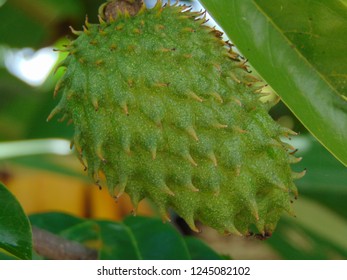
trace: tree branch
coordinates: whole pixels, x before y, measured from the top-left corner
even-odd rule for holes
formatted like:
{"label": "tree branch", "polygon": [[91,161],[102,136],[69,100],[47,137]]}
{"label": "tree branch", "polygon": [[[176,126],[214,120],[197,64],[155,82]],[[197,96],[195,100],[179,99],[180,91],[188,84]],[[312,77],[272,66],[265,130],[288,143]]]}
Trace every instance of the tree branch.
{"label": "tree branch", "polygon": [[56,260],[93,260],[97,259],[97,251],[86,247],[77,242],[68,240],[42,229],[36,227],[32,227],[33,237],[33,246],[35,251],[40,255],[49,259]]}

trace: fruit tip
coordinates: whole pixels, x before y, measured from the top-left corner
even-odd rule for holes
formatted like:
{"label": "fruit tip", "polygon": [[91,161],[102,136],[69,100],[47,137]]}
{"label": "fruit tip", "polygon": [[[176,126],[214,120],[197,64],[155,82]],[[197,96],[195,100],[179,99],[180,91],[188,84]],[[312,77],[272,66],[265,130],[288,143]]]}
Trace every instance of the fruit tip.
{"label": "fruit tip", "polygon": [[224,230],[224,234],[227,235],[235,235],[241,237],[243,237],[243,235],[234,225],[230,225],[227,227],[228,228]]}
{"label": "fruit tip", "polygon": [[208,158],[211,160],[215,167],[219,166],[218,165],[218,161],[214,153],[212,152],[208,154]]}
{"label": "fruit tip", "polygon": [[197,141],[198,143],[199,139],[195,130],[193,127],[188,127],[186,130],[189,135],[196,141]]}
{"label": "fruit tip", "polygon": [[77,36],[81,35],[83,32],[84,31],[77,31],[71,26],[69,26],[70,29],[73,34]]}
{"label": "fruit tip", "polygon": [[191,191],[194,192],[200,192],[200,189],[196,188],[193,184],[189,184],[189,186],[188,186]]}
{"label": "fruit tip", "polygon": [[193,166],[197,167],[198,165],[196,162],[189,153],[185,155],[185,157]]}
{"label": "fruit tip", "polygon": [[303,171],[299,172],[292,172],[292,177],[294,180],[299,179],[300,179],[305,176],[305,175],[307,171],[306,167]]}
{"label": "fruit tip", "polygon": [[189,97],[199,102],[203,102],[203,99],[197,95],[197,94],[192,91],[189,91],[187,94]]}
{"label": "fruit tip", "polygon": [[168,213],[165,212],[161,214],[161,218],[163,223],[167,223],[167,222],[171,223],[172,221]]}

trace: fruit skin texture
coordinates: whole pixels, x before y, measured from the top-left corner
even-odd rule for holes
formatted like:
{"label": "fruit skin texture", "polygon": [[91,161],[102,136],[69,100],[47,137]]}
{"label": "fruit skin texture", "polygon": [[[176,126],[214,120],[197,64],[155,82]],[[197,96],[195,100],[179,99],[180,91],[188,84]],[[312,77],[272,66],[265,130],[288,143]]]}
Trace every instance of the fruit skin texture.
{"label": "fruit skin texture", "polygon": [[72,119],[75,129],[73,143],[81,161],[97,184],[106,185],[111,195],[117,198],[124,192],[128,193],[136,207],[143,198],[148,198],[155,203],[164,219],[169,219],[166,212],[172,207],[196,232],[195,219],[222,232],[247,236],[252,223],[263,236],[271,234],[284,211],[291,212],[290,199],[298,194],[292,179],[304,174],[293,174],[289,164],[299,160],[289,153],[287,145],[280,141],[280,136],[288,136],[291,132],[275,123],[267,113],[271,105],[260,102],[259,86],[256,79],[248,73],[244,61],[231,49],[231,45],[221,39],[221,33],[204,25],[204,14],[187,11],[187,6],[168,5],[163,7],[160,0],[152,10],[145,7],[134,17],[124,14],[113,20],[106,22],[100,19],[100,24],[85,23],[84,31],[73,31],[78,37],[65,48],[70,54],[62,64],[67,70],[57,86],[54,94],[62,94],[61,100],[48,119],[59,112],[65,119]]}

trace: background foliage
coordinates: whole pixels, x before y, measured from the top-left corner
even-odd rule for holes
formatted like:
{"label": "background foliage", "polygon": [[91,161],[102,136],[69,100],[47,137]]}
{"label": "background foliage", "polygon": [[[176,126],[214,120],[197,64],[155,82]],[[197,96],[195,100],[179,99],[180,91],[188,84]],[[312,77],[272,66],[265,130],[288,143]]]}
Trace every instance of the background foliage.
{"label": "background foliage", "polygon": [[[59,48],[70,36],[68,25],[80,30],[87,13],[91,22],[97,22],[97,9],[104,0],[0,0],[0,126],[0,188],[0,259],[18,258],[22,259],[43,258],[36,253],[32,253],[31,227],[43,229],[67,240],[75,241],[97,251],[98,258],[105,259],[220,259],[222,254],[234,258],[334,259],[347,259],[347,170],[340,162],[347,163],[347,57],[345,53],[347,42],[347,5],[345,0],[312,1],[306,0],[285,1],[272,0],[268,1],[256,0],[235,1],[231,0],[200,0],[252,65],[281,97],[284,103],[280,102],[271,112],[275,120],[301,134],[292,139],[292,144],[300,150],[296,153],[305,159],[294,168],[300,171],[306,167],[308,171],[306,176],[297,182],[300,193],[299,199],[294,204],[296,218],[285,216],[270,240],[262,241],[253,238],[223,237],[206,227],[196,238],[173,213],[173,224],[164,224],[156,218],[156,210],[146,201],[141,204],[136,218],[130,215],[132,207],[126,196],[116,205],[107,193],[98,191],[83,172],[78,160],[68,152],[68,141],[72,136],[72,127],[54,121],[47,123],[46,118],[56,102],[52,97],[53,89],[62,72],[50,73],[42,84],[34,86],[28,84],[18,77],[18,67],[48,46],[48,53],[54,53],[51,48]],[[37,72],[41,65],[38,61],[30,66],[29,72]],[[146,1],[149,7],[156,1]],[[63,57],[59,54],[57,64]],[[188,1],[195,6],[197,1]]]}

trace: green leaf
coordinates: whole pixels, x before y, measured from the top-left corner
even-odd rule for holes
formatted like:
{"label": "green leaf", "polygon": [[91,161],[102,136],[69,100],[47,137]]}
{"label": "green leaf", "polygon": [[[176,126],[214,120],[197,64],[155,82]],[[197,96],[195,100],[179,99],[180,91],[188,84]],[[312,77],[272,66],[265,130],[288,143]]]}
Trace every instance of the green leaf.
{"label": "green leaf", "polygon": [[[2,102],[0,104],[0,135],[1,139],[7,140],[43,138],[54,138],[52,137],[71,139],[73,134],[73,127],[69,126],[65,123],[61,123],[56,120],[48,122],[46,120],[49,114],[56,104],[56,100],[52,97],[53,87],[43,88],[33,88],[28,86],[4,70],[0,68],[0,98]],[[50,76],[46,83],[51,83],[54,79]]]}
{"label": "green leaf", "polygon": [[194,237],[189,237],[184,238],[185,241],[192,259],[195,260],[220,260],[224,259],[223,257],[215,252],[203,242],[199,239]]}
{"label": "green leaf", "polygon": [[0,249],[0,260],[18,260],[18,258],[14,257],[15,256],[11,255],[5,251],[1,251]]}
{"label": "green leaf", "polygon": [[301,198],[294,206],[297,218],[295,219],[297,223],[306,228],[310,230],[315,232],[327,240],[331,243],[344,250],[347,258],[347,220],[342,217],[329,209],[323,206],[315,201],[308,199]]}
{"label": "green leaf", "polygon": [[162,220],[144,217],[129,217],[125,219],[124,224],[130,228],[135,239],[141,255],[143,259],[154,260],[152,259],[180,260],[191,259],[188,249],[181,235],[169,224],[165,224],[161,221]]}
{"label": "green leaf", "polygon": [[30,0],[13,0],[9,1],[6,1],[4,5],[0,6],[0,16],[1,20],[0,31],[0,44],[3,44],[18,48],[28,47],[37,48],[53,41],[63,32],[68,30],[68,28],[62,29],[62,22],[65,27],[67,22],[73,23],[72,22],[80,17],[82,19],[86,13],[81,1],[77,0],[38,0],[34,1]]}
{"label": "green leaf", "polygon": [[16,7],[12,5],[12,1],[7,1],[4,5],[0,7],[0,16],[2,23],[0,26],[0,44],[3,44],[21,48],[26,47],[38,47],[44,39],[48,34],[47,28],[40,22],[32,18],[23,10]]}
{"label": "green leaf", "polygon": [[60,232],[60,236],[68,240],[76,241],[85,245],[88,246],[93,245],[90,247],[95,247],[99,243],[100,235],[100,228],[96,222],[91,220],[87,220],[84,222],[82,222],[72,226]]}
{"label": "green leaf", "polygon": [[[32,114],[34,114],[38,106],[35,89],[32,88],[11,74],[3,68],[0,67],[0,100],[1,98],[0,107],[0,139],[5,140],[21,139],[25,134],[26,127],[25,124],[29,118],[30,119]],[[17,113],[21,111],[21,115]]]}
{"label": "green leaf", "polygon": [[13,2],[22,3],[24,2],[27,7],[31,6],[39,12],[38,10],[49,15],[55,19],[53,20],[60,19],[65,19],[71,17],[75,17],[85,13],[83,5],[81,0],[73,0],[75,1],[67,0],[38,0],[34,1],[26,0],[10,0]]}
{"label": "green leaf", "polygon": [[347,218],[346,204],[347,198],[347,169],[320,145],[313,137],[307,136],[298,136],[293,138],[291,144],[299,149],[296,155],[304,158],[300,163],[292,167],[296,170],[300,171],[307,167],[307,172],[305,176],[296,182],[299,190],[300,197],[303,195],[323,204],[346,218]]}
{"label": "green leaf", "polygon": [[32,238],[30,225],[28,219],[16,198],[12,195],[4,185],[0,183],[0,248],[21,259],[32,259]]}
{"label": "green leaf", "polygon": [[47,213],[43,213],[30,215],[29,218],[32,225],[37,227],[52,232],[50,233],[58,234],[69,228],[77,225],[84,222],[85,220],[81,218],[64,213],[56,212],[51,212]]}
{"label": "green leaf", "polygon": [[105,259],[103,260],[112,259],[132,259],[142,259],[138,246],[132,232],[128,227],[123,224],[114,222],[102,221],[98,221],[97,223],[100,227],[100,234],[102,245],[101,249],[99,252],[99,259]]}
{"label": "green leaf", "polygon": [[277,229],[272,237],[266,242],[281,255],[282,259],[293,260],[318,260],[341,259],[345,259],[347,256],[347,251],[341,248],[329,240],[321,236],[314,231],[311,230],[288,219],[283,219],[279,224]]}
{"label": "green leaf", "polygon": [[347,259],[347,244],[346,240],[347,232],[347,221],[340,216],[334,213],[327,208],[311,200],[305,199],[301,197],[294,205],[297,218],[284,218],[282,219],[272,237],[266,241],[270,245],[286,259]]}
{"label": "green leaf", "polygon": [[243,1],[233,0],[200,0],[200,1],[259,73],[281,97],[284,102],[315,137],[337,158],[345,165],[347,165],[347,98],[347,56],[345,55],[347,42],[347,6],[345,1],[322,0],[318,1],[304,0],[247,0]]}
{"label": "green leaf", "polygon": [[192,237],[183,238],[175,228],[170,224],[165,224],[160,220],[155,218],[141,217],[127,217],[123,223],[119,222],[82,219],[62,213],[44,213],[29,216],[33,226],[47,230],[68,240],[75,241],[80,243],[87,247],[97,250],[99,259],[109,260],[114,259],[132,260],[145,259],[157,259],[161,260],[172,259],[224,259],[216,253],[201,241]]}

